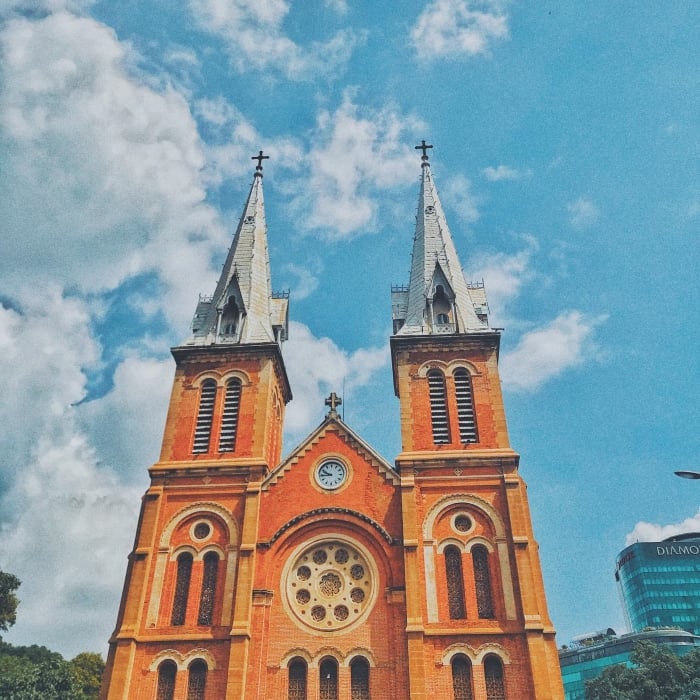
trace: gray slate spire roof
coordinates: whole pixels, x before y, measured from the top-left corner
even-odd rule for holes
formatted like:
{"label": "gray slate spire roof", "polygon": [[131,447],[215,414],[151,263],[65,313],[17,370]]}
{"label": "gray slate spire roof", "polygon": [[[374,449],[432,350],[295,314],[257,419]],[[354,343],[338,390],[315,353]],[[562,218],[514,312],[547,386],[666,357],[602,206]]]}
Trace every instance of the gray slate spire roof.
{"label": "gray slate spire roof", "polygon": [[280,342],[286,339],[288,322],[288,295],[276,295],[272,293],[262,179],[262,151],[259,156],[254,178],[246,204],[215,291],[212,297],[200,297],[192,324],[192,336],[188,344],[206,345],[215,344],[251,344]]}
{"label": "gray slate spire roof", "polygon": [[432,175],[429,162],[424,150],[420,193],[419,197],[409,286],[392,288],[392,301],[395,335],[422,335],[468,333],[488,330],[486,299],[483,284],[466,284],[461,266]]}

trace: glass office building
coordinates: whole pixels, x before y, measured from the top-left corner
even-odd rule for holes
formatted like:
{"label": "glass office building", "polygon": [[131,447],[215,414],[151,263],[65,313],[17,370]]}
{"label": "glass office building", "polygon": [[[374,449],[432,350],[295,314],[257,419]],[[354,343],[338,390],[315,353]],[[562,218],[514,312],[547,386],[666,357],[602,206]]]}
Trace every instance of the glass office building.
{"label": "glass office building", "polygon": [[637,633],[649,627],[676,627],[700,636],[700,532],[672,537],[660,542],[648,542],[636,543],[624,549],[618,557],[615,575],[624,605],[629,629]]}
{"label": "glass office building", "polygon": [[631,666],[630,657],[635,645],[641,641],[649,641],[667,646],[670,650],[680,656],[700,646],[700,638],[682,630],[658,630],[627,634],[617,637],[612,629],[586,639],[580,638],[572,648],[563,648],[558,651],[566,700],[585,700],[585,682],[598,676],[606,667],[621,663]]}

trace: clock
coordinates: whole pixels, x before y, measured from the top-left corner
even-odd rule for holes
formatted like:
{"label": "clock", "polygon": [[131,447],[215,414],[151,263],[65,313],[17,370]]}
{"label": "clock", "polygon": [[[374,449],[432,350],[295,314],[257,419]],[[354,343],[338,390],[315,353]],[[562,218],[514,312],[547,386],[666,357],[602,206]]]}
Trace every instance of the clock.
{"label": "clock", "polygon": [[334,459],[330,459],[322,462],[316,469],[315,476],[317,483],[323,488],[329,490],[337,489],[345,482],[348,473],[347,468],[341,461]]}

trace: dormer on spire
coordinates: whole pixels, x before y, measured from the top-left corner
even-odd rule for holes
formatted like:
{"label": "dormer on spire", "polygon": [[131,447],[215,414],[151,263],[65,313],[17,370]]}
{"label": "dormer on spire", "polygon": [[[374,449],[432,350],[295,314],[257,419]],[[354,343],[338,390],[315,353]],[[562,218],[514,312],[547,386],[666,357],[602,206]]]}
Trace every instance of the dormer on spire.
{"label": "dormer on spire", "polygon": [[192,325],[192,336],[188,344],[206,345],[227,344],[279,343],[286,339],[288,323],[288,295],[276,295],[272,293],[262,179],[263,175],[262,161],[269,158],[261,151],[251,159],[257,161],[252,185],[246,204],[215,291],[212,297],[200,297]]}
{"label": "dormer on spire", "polygon": [[392,287],[392,304],[395,335],[404,335],[462,334],[488,330],[486,318],[486,299],[482,285],[468,285],[465,280],[460,263],[432,175],[427,150],[433,147],[422,140],[421,144],[415,148],[422,151],[421,162],[421,185],[418,206],[409,285],[405,287],[398,286]]}

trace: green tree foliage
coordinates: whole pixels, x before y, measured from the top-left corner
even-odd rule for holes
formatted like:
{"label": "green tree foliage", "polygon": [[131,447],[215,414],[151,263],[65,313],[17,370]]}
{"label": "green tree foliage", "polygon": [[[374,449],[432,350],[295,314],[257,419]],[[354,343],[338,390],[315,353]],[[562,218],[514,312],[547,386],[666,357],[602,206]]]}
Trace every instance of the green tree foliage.
{"label": "green tree foliage", "polygon": [[693,650],[681,658],[664,646],[648,642],[639,642],[630,657],[634,666],[630,668],[621,664],[607,668],[596,678],[586,682],[586,700],[700,700],[700,650]]}
{"label": "green tree foliage", "polygon": [[5,700],[97,700],[104,663],[100,655],[88,652],[80,654],[70,661],[64,660],[62,656],[45,648],[34,645],[27,647],[13,646],[0,640],[0,699]]}
{"label": "green tree foliage", "polygon": [[18,589],[21,583],[19,579],[12,574],[5,573],[0,570],[0,631],[6,631],[16,622],[16,612],[19,601],[14,592]]}

